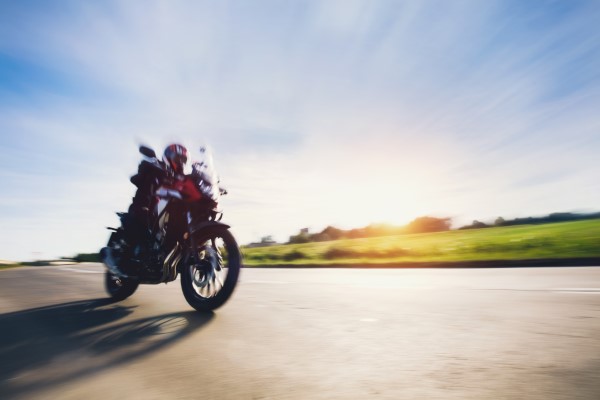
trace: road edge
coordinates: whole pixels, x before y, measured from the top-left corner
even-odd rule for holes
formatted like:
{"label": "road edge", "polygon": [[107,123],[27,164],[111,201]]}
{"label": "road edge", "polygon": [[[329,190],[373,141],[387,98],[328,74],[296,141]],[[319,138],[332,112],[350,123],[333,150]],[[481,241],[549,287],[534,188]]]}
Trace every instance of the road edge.
{"label": "road edge", "polygon": [[600,266],[600,257],[590,257],[586,258],[544,259],[493,260],[484,260],[450,261],[443,262],[431,261],[409,262],[375,263],[343,263],[321,264],[289,264],[251,265],[243,265],[247,268],[512,268],[535,267],[583,267]]}

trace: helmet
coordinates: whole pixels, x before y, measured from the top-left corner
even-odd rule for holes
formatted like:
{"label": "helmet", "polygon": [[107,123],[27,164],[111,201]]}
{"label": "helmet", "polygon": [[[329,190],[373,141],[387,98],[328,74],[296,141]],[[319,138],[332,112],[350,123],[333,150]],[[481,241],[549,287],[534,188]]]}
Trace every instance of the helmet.
{"label": "helmet", "polygon": [[179,144],[172,144],[167,146],[164,152],[163,156],[163,160],[167,165],[169,167],[173,169],[176,173],[183,174],[184,165],[187,163],[188,157],[188,153],[187,149],[183,146]]}

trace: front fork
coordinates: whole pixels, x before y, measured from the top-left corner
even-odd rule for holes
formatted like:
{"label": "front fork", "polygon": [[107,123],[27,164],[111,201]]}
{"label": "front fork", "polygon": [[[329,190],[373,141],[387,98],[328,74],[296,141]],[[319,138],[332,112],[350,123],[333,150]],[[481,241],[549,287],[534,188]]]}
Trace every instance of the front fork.
{"label": "front fork", "polygon": [[[205,275],[202,280],[206,282],[216,279],[216,272],[221,270],[222,260],[214,238],[210,240],[210,245],[207,240],[203,245],[204,249],[204,257],[201,261],[199,257],[199,250],[200,248],[195,235],[191,232],[192,221],[191,214],[188,210],[186,214],[187,226],[187,230],[184,236],[184,240],[188,243],[186,255],[182,264],[184,268],[188,267],[191,265],[200,266],[202,261],[208,262],[211,268],[206,268],[206,263],[202,271]],[[194,277],[197,271],[193,271]]]}

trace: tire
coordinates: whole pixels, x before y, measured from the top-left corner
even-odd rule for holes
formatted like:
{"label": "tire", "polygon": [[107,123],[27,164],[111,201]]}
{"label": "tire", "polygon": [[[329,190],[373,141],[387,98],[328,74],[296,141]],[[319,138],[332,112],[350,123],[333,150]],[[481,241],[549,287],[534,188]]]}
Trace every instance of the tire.
{"label": "tire", "polygon": [[[230,298],[237,284],[241,267],[241,254],[235,239],[231,233],[226,227],[214,226],[194,234],[194,240],[197,249],[192,249],[192,253],[187,262],[180,267],[182,292],[189,305],[198,311],[203,312],[213,310],[221,306]],[[215,247],[221,262],[210,262],[214,259],[206,254],[215,255]],[[219,265],[220,269],[214,266]]]}
{"label": "tire", "polygon": [[108,271],[106,271],[105,276],[105,288],[107,292],[112,299],[116,301],[120,301],[125,299],[133,294],[137,289],[139,285],[139,282],[134,280],[123,278],[119,278]]}

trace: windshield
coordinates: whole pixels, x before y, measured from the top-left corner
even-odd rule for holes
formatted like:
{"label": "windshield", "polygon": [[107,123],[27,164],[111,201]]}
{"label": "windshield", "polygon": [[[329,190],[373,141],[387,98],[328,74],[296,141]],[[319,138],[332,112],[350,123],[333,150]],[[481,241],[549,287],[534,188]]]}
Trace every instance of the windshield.
{"label": "windshield", "polygon": [[217,202],[220,196],[219,179],[214,164],[212,153],[209,147],[204,146],[196,150],[191,152],[192,170],[192,174],[198,177],[200,182],[199,186],[202,194]]}

